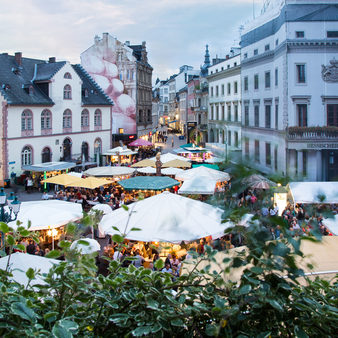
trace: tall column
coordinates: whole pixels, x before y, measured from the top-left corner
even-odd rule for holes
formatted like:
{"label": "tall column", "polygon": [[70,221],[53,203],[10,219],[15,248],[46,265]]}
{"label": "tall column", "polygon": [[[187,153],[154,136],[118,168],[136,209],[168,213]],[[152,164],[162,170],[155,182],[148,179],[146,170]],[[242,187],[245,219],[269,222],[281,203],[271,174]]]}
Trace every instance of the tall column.
{"label": "tall column", "polygon": [[288,170],[290,177],[294,178],[296,175],[296,151],[292,149],[289,149],[289,170]]}

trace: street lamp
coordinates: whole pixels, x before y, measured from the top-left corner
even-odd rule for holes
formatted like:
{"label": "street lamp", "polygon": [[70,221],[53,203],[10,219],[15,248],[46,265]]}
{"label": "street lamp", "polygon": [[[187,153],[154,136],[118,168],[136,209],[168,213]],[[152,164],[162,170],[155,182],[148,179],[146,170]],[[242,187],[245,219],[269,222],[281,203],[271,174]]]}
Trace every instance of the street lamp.
{"label": "street lamp", "polygon": [[[6,193],[4,192],[4,188],[1,188],[0,193],[0,206],[1,210],[0,213],[0,220],[1,222],[8,223],[17,219],[17,216],[20,210],[20,206],[21,202],[19,202],[16,196],[15,197],[13,191],[8,198],[7,197]],[[1,247],[3,247],[4,243],[4,235],[5,234],[1,233]],[[9,208],[10,212],[9,213],[5,210],[6,200],[7,199],[7,204]]]}

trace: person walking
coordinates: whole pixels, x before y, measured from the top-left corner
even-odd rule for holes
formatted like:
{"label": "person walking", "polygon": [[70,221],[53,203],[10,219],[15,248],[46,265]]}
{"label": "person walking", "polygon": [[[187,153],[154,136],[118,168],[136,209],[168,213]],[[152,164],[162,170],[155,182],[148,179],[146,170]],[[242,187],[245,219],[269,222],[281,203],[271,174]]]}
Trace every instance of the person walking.
{"label": "person walking", "polygon": [[172,149],[174,146],[174,136],[172,136]]}

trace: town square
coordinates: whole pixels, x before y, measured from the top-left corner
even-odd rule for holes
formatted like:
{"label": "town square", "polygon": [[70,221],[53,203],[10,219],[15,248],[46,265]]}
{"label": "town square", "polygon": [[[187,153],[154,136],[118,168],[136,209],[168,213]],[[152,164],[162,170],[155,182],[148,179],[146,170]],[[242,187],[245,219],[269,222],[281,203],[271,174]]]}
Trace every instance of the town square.
{"label": "town square", "polygon": [[146,0],[142,3],[131,0],[40,1],[35,0],[11,2],[0,0],[1,9],[0,96],[1,105],[0,202],[0,337],[335,337],[337,332],[338,220],[338,2],[333,0],[243,0],[230,2],[190,0],[183,1]]}

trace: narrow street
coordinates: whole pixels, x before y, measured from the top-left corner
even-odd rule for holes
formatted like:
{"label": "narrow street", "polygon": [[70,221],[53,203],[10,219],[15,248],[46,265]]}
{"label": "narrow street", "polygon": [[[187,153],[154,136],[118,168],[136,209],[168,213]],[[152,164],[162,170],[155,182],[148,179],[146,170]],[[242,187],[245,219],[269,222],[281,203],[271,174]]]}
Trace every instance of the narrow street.
{"label": "narrow street", "polygon": [[173,152],[173,149],[175,149],[187,143],[186,139],[179,139],[180,134],[175,134],[167,133],[168,128],[167,127],[163,127],[158,130],[162,132],[165,131],[167,136],[168,136],[167,140],[165,143],[161,142],[157,142],[155,143],[155,147],[161,147],[162,149],[162,153],[165,154],[163,153]]}

